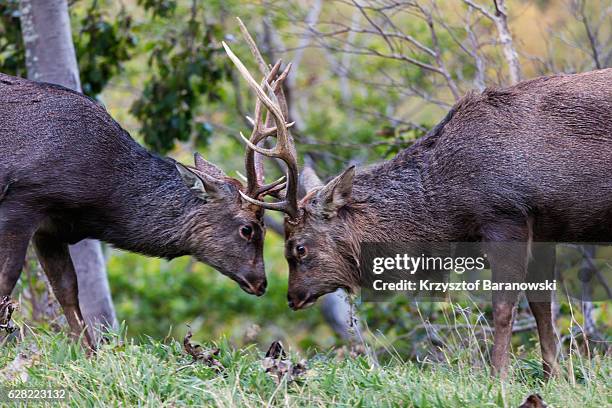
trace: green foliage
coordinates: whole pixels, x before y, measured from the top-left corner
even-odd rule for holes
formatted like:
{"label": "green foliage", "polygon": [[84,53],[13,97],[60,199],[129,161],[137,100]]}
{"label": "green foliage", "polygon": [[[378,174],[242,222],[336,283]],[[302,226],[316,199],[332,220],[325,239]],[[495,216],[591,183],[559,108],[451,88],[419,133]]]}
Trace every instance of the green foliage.
{"label": "green foliage", "polygon": [[[297,149],[303,155],[308,154],[317,159],[317,170],[323,176],[335,174],[344,169],[351,160],[355,160],[360,164],[391,158],[401,150],[408,147],[418,138],[424,135],[429,127],[425,124],[417,127],[410,124],[398,123],[393,123],[381,120],[375,122],[362,118],[356,118],[350,122],[339,120],[330,109],[324,108],[318,110],[313,107],[311,115],[306,118],[307,127],[297,136],[308,135],[318,135],[315,137],[297,137]],[[374,102],[363,101],[364,106],[375,106]]]}
{"label": "green foliage", "polygon": [[175,11],[177,5],[176,0],[138,0],[138,4],[144,7],[145,10],[150,11],[154,17],[170,17]]}
{"label": "green foliage", "polygon": [[170,30],[162,39],[157,39],[147,47],[152,49],[149,62],[152,72],[151,78],[146,82],[141,97],[133,104],[131,111],[141,124],[141,132],[145,142],[155,150],[161,152],[167,152],[174,147],[175,140],[186,141],[193,139],[200,145],[205,145],[213,131],[210,124],[195,120],[197,109],[205,97],[210,102],[221,100],[221,83],[227,67],[219,58],[222,52],[216,40],[221,34],[221,27],[213,23],[203,24],[198,18],[198,9],[194,6],[187,26],[181,31]]}
{"label": "green foliage", "polygon": [[123,63],[131,58],[131,52],[136,44],[136,38],[132,33],[132,20],[122,8],[114,20],[110,20],[103,9],[98,6],[98,2],[94,0],[86,10],[83,16],[79,21],[79,30],[75,37],[75,48],[78,61],[83,92],[94,97],[100,94],[110,79],[121,71]]}
{"label": "green foliage", "polygon": [[19,14],[19,0],[4,0],[0,2],[0,71],[17,76],[25,76],[25,55],[23,41],[21,34]]}
{"label": "green foliage", "polygon": [[[96,98],[111,78],[121,72],[123,62],[130,58],[130,52],[136,43],[136,39],[131,32],[132,20],[123,10],[112,20],[107,14],[104,5],[100,5],[97,0],[91,0],[88,6],[81,12],[82,2],[76,2],[72,3],[73,21],[73,40],[79,67],[83,93]],[[25,50],[21,33],[19,4],[18,0],[7,0],[0,3],[0,71],[12,75],[26,77],[25,57]]]}

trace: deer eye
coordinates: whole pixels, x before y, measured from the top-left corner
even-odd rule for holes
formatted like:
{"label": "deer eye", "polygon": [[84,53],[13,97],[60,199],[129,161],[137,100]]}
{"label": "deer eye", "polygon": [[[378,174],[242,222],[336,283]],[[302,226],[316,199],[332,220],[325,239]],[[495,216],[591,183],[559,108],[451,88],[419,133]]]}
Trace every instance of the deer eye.
{"label": "deer eye", "polygon": [[240,235],[245,239],[249,242],[252,238],[253,233],[253,229],[252,227],[248,225],[245,225],[240,228]]}
{"label": "deer eye", "polygon": [[298,258],[302,258],[306,256],[307,252],[306,247],[302,245],[298,245],[295,247],[295,251]]}

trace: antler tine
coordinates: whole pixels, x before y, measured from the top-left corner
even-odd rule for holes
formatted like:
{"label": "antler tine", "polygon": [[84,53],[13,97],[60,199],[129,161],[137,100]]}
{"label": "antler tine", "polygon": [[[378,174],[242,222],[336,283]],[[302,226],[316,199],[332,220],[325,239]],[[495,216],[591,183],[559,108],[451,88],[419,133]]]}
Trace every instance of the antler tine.
{"label": "antler tine", "polygon": [[248,30],[240,18],[236,17],[239,24],[240,29],[254,57],[258,64],[261,73],[264,77],[268,76],[269,71],[270,71],[263,58],[255,42],[248,31]]}
{"label": "antler tine", "polygon": [[[264,181],[264,167],[262,157],[255,154],[252,149],[247,149],[245,160],[245,164],[248,168],[252,168],[255,176],[248,180],[253,180],[251,183],[247,182],[247,192],[257,198],[258,193],[261,189],[261,185]],[[270,75],[270,70],[266,64],[256,44],[241,19],[237,16],[237,20],[241,31],[258,65],[260,72],[264,77],[272,79],[276,74]],[[262,121],[260,120],[252,124],[254,128],[251,138],[255,145],[269,135],[264,135],[258,130],[256,125]],[[256,110],[261,111],[261,106],[258,99],[256,105]],[[261,86],[268,87],[268,80],[264,80]],[[268,122],[268,114],[266,117],[266,125]],[[257,115],[255,119],[261,119]],[[276,69],[281,65],[277,64]],[[272,71],[276,71],[273,67]]]}
{"label": "antler tine", "polygon": [[[265,208],[283,211],[293,218],[297,217],[297,194],[298,180],[297,161],[294,143],[288,129],[289,125],[286,121],[287,107],[282,85],[290,70],[291,64],[287,66],[274,82],[270,83],[274,75],[266,75],[262,85],[258,84],[241,61],[231,50],[226,43],[222,42],[223,47],[228,55],[257,97],[256,108],[255,127],[249,140],[242,133],[240,134],[250,150],[266,156],[281,159],[287,165],[287,180],[285,200],[273,203],[268,203],[253,198],[253,191],[249,188],[247,201]],[[268,111],[267,123],[271,115],[276,125],[277,145],[271,149],[263,148],[257,145],[269,132],[270,127],[268,122],[264,129],[259,128],[261,121],[261,103]],[[261,57],[250,36],[245,35],[254,55]],[[278,103],[271,100],[264,88],[265,87],[273,91]],[[280,64],[279,60],[272,70],[277,71]],[[241,29],[246,30],[241,23]],[[262,64],[259,66],[263,71]]]}
{"label": "antler tine", "polygon": [[[276,119],[274,120],[284,119],[281,111],[268,96],[264,90],[253,78],[239,58],[232,52],[225,42],[221,42],[226,52],[241,74],[251,88],[256,94],[258,98]],[[285,125],[284,120],[282,120],[280,124]],[[283,127],[279,126],[279,130]]]}
{"label": "antler tine", "polygon": [[[291,62],[287,64],[284,70],[273,83],[273,88],[278,102],[282,112],[285,118],[289,118],[288,106],[285,95],[283,86],[285,80],[288,76],[291,68],[293,67]],[[291,122],[291,127],[294,123],[296,122]]]}
{"label": "antler tine", "polygon": [[[285,200],[286,205],[285,212],[292,218],[296,218],[297,214],[298,178],[297,158],[294,141],[288,129],[293,126],[295,122],[286,123],[286,118],[288,118],[288,106],[284,91],[284,82],[287,77],[293,64],[289,63],[273,83],[272,87],[277,100],[279,109],[282,114],[283,132],[277,131],[277,146],[280,154],[277,157],[284,161],[287,167],[287,176]],[[275,115],[275,120],[277,124],[276,128],[280,129],[280,121]]]}
{"label": "antler tine", "polygon": [[257,195],[259,195],[273,191],[279,191],[285,188],[286,184],[285,180],[286,178],[287,177],[283,176],[282,177],[275,181],[271,183],[260,186],[258,192],[257,190]]}
{"label": "antler tine", "polygon": [[[257,197],[265,191],[261,188],[264,181],[264,169],[263,156],[257,153],[253,150],[247,148],[245,159],[245,167],[254,175],[247,180],[247,191],[252,197]],[[255,115],[256,119],[253,123],[253,129],[250,140],[257,145],[271,133],[261,128],[263,113],[261,102],[257,98],[255,109]],[[267,74],[262,83],[263,86],[269,86],[269,82],[275,77],[280,67],[280,63],[277,63]],[[257,56],[261,57],[258,52],[253,52]],[[267,115],[266,116],[267,123]]]}
{"label": "antler tine", "polygon": [[[245,159],[245,167],[249,176],[247,179],[247,194],[254,197],[258,197],[261,193],[261,187],[264,182],[264,172],[262,156],[255,154],[255,149],[247,148]],[[257,145],[268,136],[271,134],[271,129],[262,128],[263,111],[260,100],[257,98],[254,113],[255,119],[251,119],[253,129],[249,140],[255,145]],[[281,64],[276,64],[261,83],[268,84],[277,73]],[[245,137],[241,134],[243,138]]]}
{"label": "antler tine", "polygon": [[287,205],[286,201],[271,202],[267,202],[254,199],[240,191],[239,192],[243,199],[248,202],[256,205],[266,209],[278,211],[287,212]]}
{"label": "antler tine", "polygon": [[[250,175],[252,176],[247,178],[247,193],[252,196],[259,186],[263,183],[265,178],[263,173],[264,171],[264,166],[261,154],[257,156],[254,150],[247,148],[245,155],[245,167]],[[259,128],[262,118],[263,112],[260,103],[256,103],[254,114],[255,119],[253,126],[251,137],[256,145],[260,142],[257,136],[259,132]]]}
{"label": "antler tine", "polygon": [[[262,83],[261,86],[266,88],[274,92],[274,91],[271,87],[272,80],[277,74],[280,69],[281,64],[281,60],[278,60],[265,77],[265,79]],[[258,136],[262,141],[266,137],[271,135],[277,133],[276,128],[271,127],[271,118],[268,110],[266,117],[264,128],[260,129],[260,133]],[[258,106],[261,110],[261,103],[260,99],[256,99],[256,109]],[[262,126],[262,121],[257,124]]]}

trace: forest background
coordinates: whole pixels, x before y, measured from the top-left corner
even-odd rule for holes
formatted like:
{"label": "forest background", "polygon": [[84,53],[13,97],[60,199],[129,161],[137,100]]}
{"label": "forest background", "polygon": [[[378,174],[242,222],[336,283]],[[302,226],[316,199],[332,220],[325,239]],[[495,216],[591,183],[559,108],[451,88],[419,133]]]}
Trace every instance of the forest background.
{"label": "forest background", "polygon": [[[612,66],[612,2],[605,0],[578,1],[562,0],[515,1],[495,3],[483,0],[445,1],[397,1],[303,0],[299,1],[133,0],[73,0],[68,3],[83,92],[103,103],[112,116],[137,140],[153,150],[190,164],[196,149],[231,175],[243,170],[244,147],[237,134],[249,129],[245,117],[253,108],[254,101],[220,46],[225,39],[255,72],[255,66],[243,42],[234,16],[242,18],[269,61],[280,58],[295,65],[288,83],[291,119],[296,121],[295,137],[301,163],[310,163],[322,178],[334,175],[349,164],[362,165],[389,158],[434,126],[457,99],[471,90],[480,91],[489,86],[507,86],[520,80],[558,72],[574,73]],[[286,304],[287,271],[282,238],[277,232],[282,219],[273,214],[266,240],[265,257],[270,289],[261,299],[244,294],[235,284],[209,267],[185,257],[168,262],[132,254],[103,246],[109,280],[118,320],[125,323],[128,335],[139,342],[149,336],[160,340],[170,335],[180,340],[190,326],[198,340],[213,340],[225,337],[238,347],[255,342],[262,347],[279,338],[298,351],[323,350],[340,343],[316,308],[293,313]],[[449,320],[479,318],[474,305],[428,305],[421,308],[399,298],[391,303],[357,305],[367,333],[382,353],[391,349],[406,357],[420,357],[435,345]],[[34,256],[30,256],[17,293],[27,318],[51,330],[63,321]],[[2,0],[0,4],[0,72],[26,77],[25,54],[20,28],[18,1]],[[589,305],[588,312],[598,336],[610,339],[610,302]],[[557,326],[566,334],[581,317],[581,307],[561,300],[557,315]],[[536,344],[536,334],[524,304],[518,318],[529,330],[517,330],[515,344]],[[437,323],[441,334],[433,335],[423,321]],[[281,168],[268,162],[269,177],[280,175]],[[485,316],[491,316],[487,305],[480,305]]]}

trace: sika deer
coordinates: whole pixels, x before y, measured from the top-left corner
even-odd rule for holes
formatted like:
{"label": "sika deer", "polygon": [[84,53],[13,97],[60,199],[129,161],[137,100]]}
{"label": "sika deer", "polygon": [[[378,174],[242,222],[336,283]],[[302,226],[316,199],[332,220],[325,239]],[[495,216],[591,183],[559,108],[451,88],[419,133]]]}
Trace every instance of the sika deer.
{"label": "sika deer", "polygon": [[[83,332],[82,318],[78,302],[76,277],[67,246],[86,238],[95,238],[126,250],[168,259],[190,254],[236,281],[246,292],[260,296],[264,293],[266,286],[262,249],[265,231],[262,208],[244,201],[241,196],[260,198],[283,187],[281,182],[263,185],[263,175],[252,150],[246,152],[247,186],[225,175],[222,170],[195,154],[195,167],[186,167],[172,160],[150,153],[132,139],[99,104],[83,95],[59,86],[35,82],[0,74],[0,297],[10,295],[19,277],[29,242],[33,242],[42,266],[65,313],[73,335],[78,336]],[[271,82],[278,73],[278,66],[267,78]],[[264,124],[256,123],[254,135],[258,133]],[[91,345],[89,334],[85,330],[85,339]],[[265,128],[268,136],[275,131]]]}
{"label": "sika deer", "polygon": [[[285,211],[286,255],[289,266],[288,306],[296,310],[312,305],[320,296],[340,288],[355,291],[360,285],[359,263],[361,242],[484,242],[492,248],[499,242],[520,242],[513,254],[494,251],[489,255],[494,281],[522,281],[531,268],[554,265],[554,253],[537,253],[527,262],[531,242],[612,242],[612,68],[580,74],[542,77],[502,89],[487,89],[482,94],[470,93],[457,103],[435,128],[391,160],[357,170],[351,167],[322,187],[312,190],[299,203],[294,190],[288,191],[284,201],[272,203],[248,199],[264,208]],[[494,340],[492,363],[495,372],[503,375],[507,369],[513,314],[518,294],[494,292],[493,296]],[[550,299],[535,302],[533,293],[526,293],[537,323],[545,372],[549,375],[557,372],[556,345],[552,321]],[[284,137],[272,151],[249,145],[261,154],[287,160],[289,187],[297,175],[297,164],[292,156],[281,153],[295,150],[290,138]],[[243,76],[252,84],[249,74],[241,69]]]}

